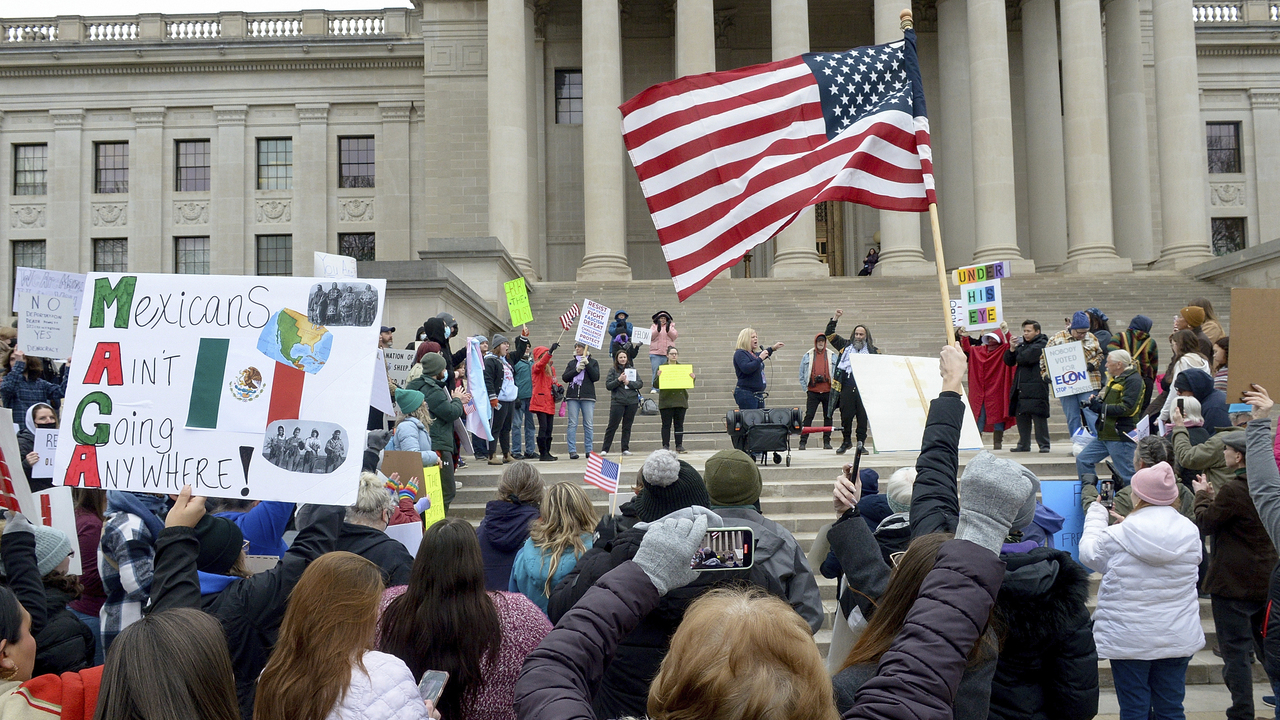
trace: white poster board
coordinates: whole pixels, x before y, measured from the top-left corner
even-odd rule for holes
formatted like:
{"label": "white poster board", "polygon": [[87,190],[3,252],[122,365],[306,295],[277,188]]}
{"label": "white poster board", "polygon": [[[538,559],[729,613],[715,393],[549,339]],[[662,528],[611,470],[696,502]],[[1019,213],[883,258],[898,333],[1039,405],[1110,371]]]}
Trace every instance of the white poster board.
{"label": "white poster board", "polygon": [[1093,389],[1090,381],[1082,342],[1069,342],[1061,345],[1049,346],[1043,350],[1049,372],[1051,386],[1055,398],[1091,392]]}
{"label": "white poster board", "polygon": [[964,326],[970,330],[980,330],[998,328],[1004,320],[1003,314],[1001,286],[1000,280],[991,280],[984,282],[963,285],[960,287],[962,303],[964,307]]}
{"label": "white poster board", "polygon": [[54,477],[54,465],[56,456],[58,429],[49,429],[36,428],[32,430],[34,438],[34,450],[39,456],[38,462],[32,467],[31,474],[32,479],[50,479]]}
{"label": "white poster board", "polygon": [[950,301],[950,312],[953,327],[963,327],[966,320],[966,309],[962,300],[956,300],[952,299]]}
{"label": "white poster board", "polygon": [[56,484],[141,492],[175,493],[189,483],[198,495],[345,505],[355,501],[385,292],[385,280],[337,281],[279,277],[90,273],[82,306],[73,371],[69,380],[55,466]]}
{"label": "white poster board", "polygon": [[55,359],[61,361],[71,356],[74,339],[74,319],[77,309],[69,299],[51,295],[34,295],[24,292],[18,295],[18,303],[15,307],[18,314],[18,342],[16,348],[26,354],[36,357]]}
{"label": "white poster board", "polygon": [[[67,536],[71,544],[72,550],[70,565],[67,572],[71,575],[80,575],[84,571],[74,511],[74,501],[71,487],[54,487],[35,494],[34,499],[39,508],[38,515],[30,516],[29,520],[61,531]],[[96,563],[96,556],[91,561]]]}
{"label": "white poster board", "polygon": [[84,274],[62,272],[22,267],[18,267],[15,271],[13,306],[15,310],[19,305],[19,297],[20,293],[58,297],[71,301],[73,312],[78,310],[80,306],[86,279]]}
{"label": "white poster board", "polygon": [[403,388],[408,380],[408,375],[414,362],[415,351],[383,349],[383,354],[387,362],[387,376],[399,387]]}
{"label": "white poster board", "polygon": [[0,507],[20,511],[30,519],[37,518],[38,509],[23,471],[12,411],[7,408],[0,407]]}
{"label": "white poster board", "polygon": [[319,252],[315,252],[313,277],[330,278],[357,278],[357,270],[356,259],[352,257]]}
{"label": "white poster board", "polygon": [[635,327],[631,338],[631,342],[639,344],[651,344],[651,331],[645,328]]}
{"label": "white poster board", "polygon": [[375,372],[371,388],[370,405],[386,415],[395,416],[395,410],[390,391],[385,359],[383,355],[383,350],[379,348],[377,361],[375,365]]}
{"label": "white poster board", "polygon": [[[930,404],[943,389],[937,358],[856,354],[849,357],[868,418],[876,452],[919,451]],[[982,449],[982,439],[964,393],[960,396],[965,406],[959,449]]]}
{"label": "white poster board", "polygon": [[588,299],[584,301],[574,342],[580,342],[589,347],[600,349],[605,342],[611,309]]}
{"label": "white poster board", "polygon": [[386,526],[385,532],[388,536],[404,545],[411,555],[416,558],[424,533],[421,523],[412,522]]}

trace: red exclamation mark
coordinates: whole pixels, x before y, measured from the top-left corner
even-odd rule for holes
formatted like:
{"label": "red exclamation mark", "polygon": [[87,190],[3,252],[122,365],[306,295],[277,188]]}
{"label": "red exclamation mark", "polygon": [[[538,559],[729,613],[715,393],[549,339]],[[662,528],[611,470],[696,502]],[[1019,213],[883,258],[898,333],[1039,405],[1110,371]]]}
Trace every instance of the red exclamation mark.
{"label": "red exclamation mark", "polygon": [[51,500],[50,496],[46,494],[40,495],[41,517],[42,524],[46,526],[52,527],[53,523],[52,517]]}

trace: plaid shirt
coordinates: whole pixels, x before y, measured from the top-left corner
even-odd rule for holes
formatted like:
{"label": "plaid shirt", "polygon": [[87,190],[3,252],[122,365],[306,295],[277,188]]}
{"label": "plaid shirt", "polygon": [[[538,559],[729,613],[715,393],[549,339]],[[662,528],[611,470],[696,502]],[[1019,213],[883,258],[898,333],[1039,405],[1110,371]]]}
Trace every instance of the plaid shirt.
{"label": "plaid shirt", "polygon": [[1158,353],[1157,344],[1148,333],[1130,328],[1114,335],[1107,348],[1108,352],[1118,349],[1127,351],[1132,356],[1141,376],[1146,379],[1154,379],[1159,371],[1158,364]]}
{"label": "plaid shirt", "polygon": [[99,573],[107,598],[100,612],[101,630],[104,646],[124,629],[142,617],[142,609],[148,599],[152,583],[155,538],[139,516],[123,511],[109,517],[103,528],[98,557]]}
{"label": "plaid shirt", "polygon": [[[1082,342],[1085,361],[1090,366],[1089,377],[1092,389],[1098,391],[1101,387],[1101,374],[1100,370],[1105,362],[1102,350],[1095,336],[1087,332],[1083,341],[1076,341],[1069,330],[1063,330],[1052,337],[1048,342],[1046,348],[1073,342]],[[1046,355],[1042,353],[1040,360],[1040,369],[1042,377],[1047,382],[1049,378],[1049,374]]]}
{"label": "plaid shirt", "polygon": [[29,381],[25,375],[26,361],[17,361],[13,366],[11,371],[0,382],[0,396],[5,406],[11,409],[15,423],[23,423],[27,409],[32,405],[38,403],[47,403],[57,409],[65,392],[66,375],[64,374],[63,384],[59,385],[39,377]]}

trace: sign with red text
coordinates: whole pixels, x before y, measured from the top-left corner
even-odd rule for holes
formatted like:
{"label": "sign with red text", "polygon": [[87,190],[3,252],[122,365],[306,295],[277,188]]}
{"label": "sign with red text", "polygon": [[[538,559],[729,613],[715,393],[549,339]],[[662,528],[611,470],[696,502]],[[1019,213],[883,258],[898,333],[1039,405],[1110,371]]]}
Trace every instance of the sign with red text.
{"label": "sign with red text", "polygon": [[575,342],[580,342],[589,347],[601,349],[606,340],[606,333],[610,316],[610,309],[592,300],[585,300],[579,320],[578,328],[575,337]]}

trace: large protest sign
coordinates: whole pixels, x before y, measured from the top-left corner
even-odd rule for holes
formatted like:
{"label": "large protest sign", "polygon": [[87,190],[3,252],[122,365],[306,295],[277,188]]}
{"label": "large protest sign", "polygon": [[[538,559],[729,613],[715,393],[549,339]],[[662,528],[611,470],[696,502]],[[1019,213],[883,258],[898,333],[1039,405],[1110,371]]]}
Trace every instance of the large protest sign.
{"label": "large protest sign", "polygon": [[584,301],[583,309],[575,336],[575,342],[580,342],[589,347],[600,349],[605,342],[611,309],[589,299]]}
{"label": "large protest sign", "polygon": [[[76,365],[69,380],[59,438],[55,481],[66,485],[144,492],[172,493],[189,484],[200,495],[348,505],[355,499],[386,281],[336,283],[328,300],[316,303],[315,298],[330,292],[308,278],[90,273],[75,348]],[[319,325],[307,320],[309,298],[333,324]]]}
{"label": "large protest sign", "polygon": [[1069,552],[1078,561],[1079,543],[1083,531],[1084,519],[1081,492],[1081,480],[1042,480],[1041,485],[1042,505],[1056,512],[1064,518],[1064,524],[1060,531],[1053,535],[1053,546],[1057,549]]}
{"label": "large protest sign", "polygon": [[631,339],[630,337],[631,342],[638,344],[651,344],[651,330],[646,328],[634,327]]}
{"label": "large protest sign", "polygon": [[16,309],[19,321],[17,349],[28,355],[45,358],[65,359],[71,356],[74,338],[74,318],[76,310],[72,300],[52,295],[34,295],[24,292],[19,294]]}
{"label": "large protest sign", "polygon": [[408,380],[408,375],[414,363],[414,351],[402,350],[384,349],[383,354],[386,360],[387,377],[399,387],[403,388]]}
{"label": "large protest sign", "polygon": [[1093,389],[1090,381],[1082,343],[1078,342],[1069,342],[1064,344],[1046,347],[1044,353],[1049,372],[1051,384],[1055,398],[1086,393]]}
{"label": "large protest sign", "polygon": [[[943,389],[936,358],[855,354],[850,356],[854,378],[858,380],[858,388],[869,419],[874,447],[877,452],[903,451],[919,451],[930,403]],[[961,395],[966,407],[963,416],[959,449],[982,449],[982,440],[966,397]]]}
{"label": "large protest sign", "polygon": [[533,321],[533,315],[531,310],[525,280],[522,276],[504,283],[504,289],[510,315],[512,328],[517,327]]}
{"label": "large protest sign", "polygon": [[1275,331],[1280,312],[1280,289],[1233,288],[1231,292],[1231,321],[1232,339],[1226,403],[1241,403],[1241,393],[1250,389],[1252,383],[1267,389],[1273,399],[1280,396],[1280,363],[1276,360],[1280,355],[1280,339]]}
{"label": "large protest sign", "polygon": [[965,327],[970,330],[981,330],[999,327],[1003,321],[1002,298],[1000,280],[994,280],[985,282],[960,286],[965,309]]}
{"label": "large protest sign", "polygon": [[58,430],[50,429],[34,428],[32,431],[34,439],[33,451],[37,453],[39,457],[38,462],[32,466],[31,475],[32,479],[50,479],[54,477],[54,471],[56,456]]}
{"label": "large protest sign", "polygon": [[319,252],[315,252],[313,276],[321,278],[357,278],[356,258]]}
{"label": "large protest sign", "polygon": [[74,312],[78,312],[81,302],[86,276],[82,274],[52,271],[23,267],[15,268],[13,308],[19,307],[19,296],[23,293],[56,297],[69,300]]}

